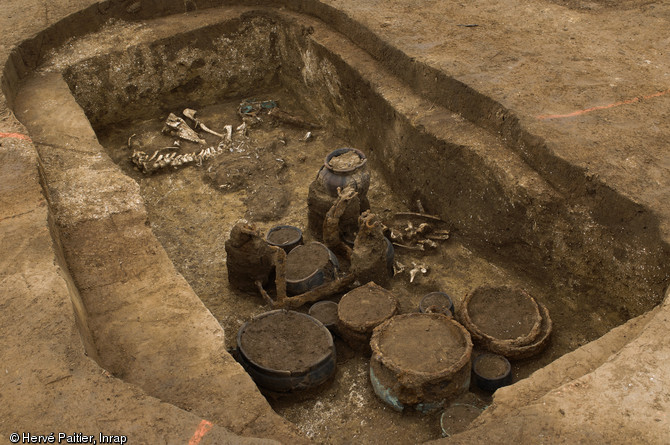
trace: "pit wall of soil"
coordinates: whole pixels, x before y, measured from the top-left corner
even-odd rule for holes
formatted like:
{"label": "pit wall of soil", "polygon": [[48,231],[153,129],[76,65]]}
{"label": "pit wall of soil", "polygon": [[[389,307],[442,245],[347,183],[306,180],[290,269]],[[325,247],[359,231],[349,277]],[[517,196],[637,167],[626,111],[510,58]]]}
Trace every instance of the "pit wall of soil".
{"label": "pit wall of soil", "polygon": [[277,23],[266,19],[244,16],[193,31],[179,33],[151,44],[136,46],[127,51],[116,52],[87,60],[67,70],[64,75],[78,102],[86,112],[94,128],[99,129],[109,124],[127,119],[152,118],[180,108],[187,104],[191,107],[199,108],[221,102],[234,97],[254,96],[278,83],[279,60],[275,45],[279,32]]}
{"label": "pit wall of soil", "polygon": [[[48,221],[51,238],[54,240],[55,262],[58,267],[58,272],[66,285],[69,297],[72,304],[75,323],[81,338],[85,353],[89,357],[97,363],[101,363],[95,344],[94,338],[89,326],[89,317],[85,306],[78,289],[70,273],[61,241],[59,230],[51,212],[49,212]],[[40,172],[41,179],[45,178],[43,172]],[[44,191],[47,187],[42,186]]]}
{"label": "pit wall of soil", "polygon": [[[385,174],[394,191],[411,203],[419,198],[428,212],[440,215],[479,252],[501,264],[509,263],[542,280],[549,276],[555,286],[568,286],[577,293],[588,293],[600,303],[627,318],[643,313],[660,302],[669,268],[662,261],[667,250],[652,214],[590,180],[587,192],[580,195],[564,189],[520,160],[516,150],[508,149],[501,134],[515,137],[523,152],[529,150],[519,127],[502,123],[515,119],[503,116],[498,127],[489,118],[500,115],[500,108],[494,109],[490,99],[472,96],[444,97],[445,85],[425,81],[440,78],[429,71],[402,76],[418,93],[433,91],[436,95],[429,102],[400,84],[401,92],[387,86],[400,82],[366,53],[317,21],[293,14],[266,11],[246,12],[240,17],[147,44],[89,59],[67,69],[65,79],[95,128],[126,118],[153,117],[179,105],[206,106],[231,97],[255,96],[273,85],[281,84],[299,98],[315,118],[339,136],[368,153],[372,162]],[[441,102],[460,110],[460,117],[447,108],[429,114],[427,109]],[[499,144],[499,152],[480,150],[477,145]],[[607,204],[610,216],[606,218],[602,207]],[[406,108],[409,101],[417,110]],[[563,170],[571,178],[573,171]]]}

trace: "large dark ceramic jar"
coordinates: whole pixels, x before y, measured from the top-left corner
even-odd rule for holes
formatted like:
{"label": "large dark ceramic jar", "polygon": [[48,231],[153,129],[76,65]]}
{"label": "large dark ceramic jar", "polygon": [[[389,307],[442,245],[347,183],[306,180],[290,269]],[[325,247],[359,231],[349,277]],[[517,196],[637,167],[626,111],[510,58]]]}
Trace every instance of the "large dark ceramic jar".
{"label": "large dark ceramic jar", "polygon": [[370,183],[370,174],[367,165],[367,158],[361,151],[354,148],[344,147],[335,150],[328,154],[325,159],[324,166],[319,170],[318,179],[330,196],[337,196],[337,191],[338,187],[342,189],[349,185],[353,185],[358,192],[360,197],[363,198],[367,195]]}

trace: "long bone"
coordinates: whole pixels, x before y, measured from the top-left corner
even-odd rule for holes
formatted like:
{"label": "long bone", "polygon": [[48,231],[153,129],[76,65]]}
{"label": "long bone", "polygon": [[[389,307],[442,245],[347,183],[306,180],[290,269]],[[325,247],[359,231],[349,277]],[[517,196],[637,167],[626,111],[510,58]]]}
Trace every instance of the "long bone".
{"label": "long bone", "polygon": [[[203,122],[196,118],[197,111],[193,109],[188,108],[183,110],[182,114],[193,121],[195,129],[199,128],[222,139],[227,136],[209,129]],[[230,131],[227,135],[230,136]]]}

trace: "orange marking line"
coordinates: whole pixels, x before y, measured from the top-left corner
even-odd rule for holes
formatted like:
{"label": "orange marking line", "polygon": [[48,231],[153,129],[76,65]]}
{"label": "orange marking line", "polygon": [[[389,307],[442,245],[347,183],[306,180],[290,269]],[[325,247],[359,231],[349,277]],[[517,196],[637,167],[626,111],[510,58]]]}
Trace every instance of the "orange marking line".
{"label": "orange marking line", "polygon": [[13,138],[25,140],[32,142],[31,138],[28,136],[23,134],[17,133],[6,133],[0,132],[0,138]]}
{"label": "orange marking line", "polygon": [[536,118],[542,120],[549,119],[564,118],[568,117],[572,117],[588,113],[594,111],[606,109],[634,103],[644,100],[650,99],[658,97],[663,96],[670,93],[670,89],[666,90],[655,93],[626,100],[606,105],[593,107],[581,110],[575,111],[571,113],[566,114],[546,115],[540,115]]}
{"label": "orange marking line", "polygon": [[200,423],[192,438],[190,440],[188,445],[197,445],[206,434],[210,431],[213,426],[212,422],[203,419]]}

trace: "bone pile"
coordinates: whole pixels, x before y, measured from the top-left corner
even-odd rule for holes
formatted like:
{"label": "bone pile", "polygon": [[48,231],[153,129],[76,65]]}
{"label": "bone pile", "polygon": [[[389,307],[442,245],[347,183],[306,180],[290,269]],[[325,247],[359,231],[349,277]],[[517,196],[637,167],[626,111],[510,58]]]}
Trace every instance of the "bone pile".
{"label": "bone pile", "polygon": [[[204,161],[226,152],[241,151],[245,142],[233,143],[233,128],[230,124],[225,126],[225,134],[218,133],[210,129],[195,117],[196,111],[188,108],[183,111],[183,115],[193,121],[195,128],[222,138],[217,146],[212,146],[188,153],[179,153],[180,145],[179,140],[175,141],[171,147],[167,147],[156,150],[150,155],[144,151],[134,150],[131,156],[131,161],[142,173],[149,174],[169,167],[176,168],[193,164],[201,166]],[[206,141],[200,137],[196,131],[187,124],[185,120],[170,112],[162,132],[173,135],[183,140],[205,146]],[[246,136],[246,124],[244,123],[235,129],[240,136]]]}
{"label": "bone pile", "polygon": [[394,219],[388,226],[388,237],[395,246],[411,250],[424,251],[424,250],[437,247],[439,242],[449,240],[449,231],[446,227],[444,221],[435,216],[422,213],[401,212],[396,214]]}

